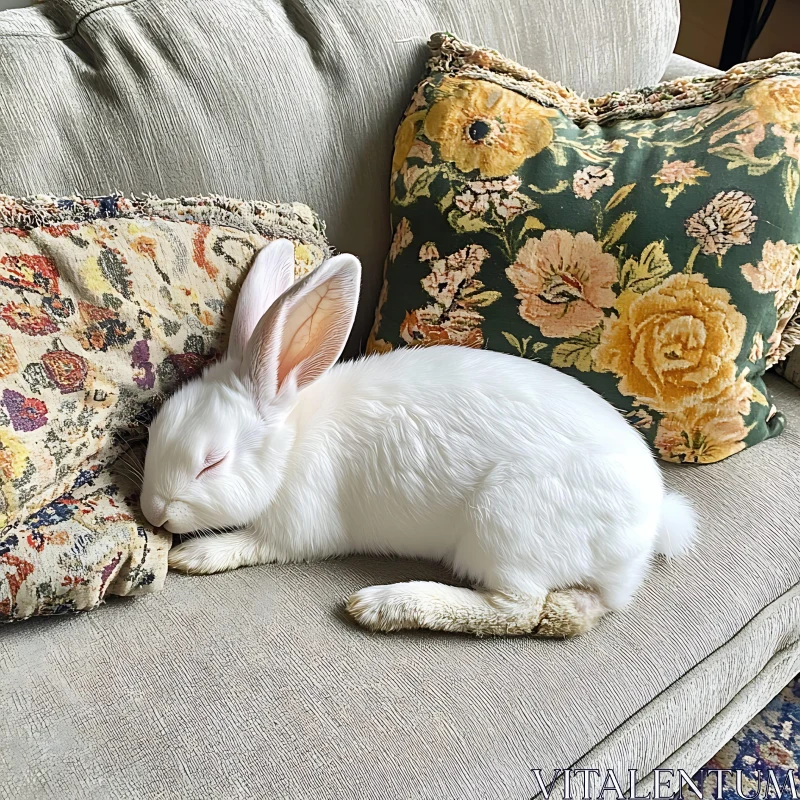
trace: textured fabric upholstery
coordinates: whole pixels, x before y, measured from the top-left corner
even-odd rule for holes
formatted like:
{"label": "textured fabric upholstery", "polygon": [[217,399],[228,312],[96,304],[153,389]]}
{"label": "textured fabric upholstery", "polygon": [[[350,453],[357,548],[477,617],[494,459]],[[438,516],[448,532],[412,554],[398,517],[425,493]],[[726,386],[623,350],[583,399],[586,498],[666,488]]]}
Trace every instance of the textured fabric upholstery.
{"label": "textured fabric upholstery", "polygon": [[305,201],[326,220],[332,245],[363,257],[364,291],[355,339],[364,339],[371,323],[389,238],[388,183],[393,132],[423,67],[428,36],[436,30],[453,30],[466,40],[495,47],[508,56],[588,94],[652,83],[661,75],[670,56],[678,30],[678,0],[460,0],[88,0],[61,0],[38,7],[0,13],[0,191],[20,196],[43,192],[58,195],[150,192],[165,197],[214,193],[247,199],[280,199]]}
{"label": "textured fabric upholstery", "polygon": [[[400,798],[516,800],[537,794],[530,768],[559,766],[638,767],[641,775],[667,761],[688,770],[703,763],[757,708],[748,698],[761,673],[767,682],[756,696],[765,702],[786,683],[800,660],[800,541],[796,508],[788,504],[800,495],[800,426],[794,424],[779,437],[712,466],[668,468],[668,483],[695,499],[702,517],[700,543],[693,554],[670,565],[659,560],[635,604],[577,640],[485,639],[433,634],[374,635],[354,627],[340,611],[341,598],[365,584],[443,575],[439,568],[421,563],[360,558],[306,565],[256,567],[211,577],[172,576],[162,593],[134,600],[115,599],[91,615],[34,621],[1,630],[0,687],[4,717],[0,732],[0,798],[200,797],[362,800]],[[770,387],[790,420],[800,420],[800,393],[780,378],[771,378]],[[702,729],[707,730],[678,757],[670,756]],[[718,721],[733,700],[731,717]]]}

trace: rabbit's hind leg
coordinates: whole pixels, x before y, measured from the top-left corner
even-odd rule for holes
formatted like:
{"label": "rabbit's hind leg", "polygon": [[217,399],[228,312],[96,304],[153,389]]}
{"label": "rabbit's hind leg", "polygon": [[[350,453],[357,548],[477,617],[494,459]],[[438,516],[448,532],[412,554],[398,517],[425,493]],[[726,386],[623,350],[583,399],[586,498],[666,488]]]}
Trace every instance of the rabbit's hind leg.
{"label": "rabbit's hind leg", "polygon": [[601,573],[602,577],[596,580],[598,591],[604,603],[610,610],[615,611],[623,608],[630,603],[643,582],[650,565],[651,555],[649,551],[644,550],[638,554],[630,555],[624,559],[608,559],[608,563],[604,564]]}
{"label": "rabbit's hind leg", "polygon": [[532,595],[524,595],[484,590],[476,590],[426,581],[413,581],[365,588],[350,597],[346,605],[348,612],[363,626],[372,630],[385,632],[416,628],[473,634],[478,636],[531,634],[552,637],[567,637],[584,633],[607,610],[594,593],[579,588]]}

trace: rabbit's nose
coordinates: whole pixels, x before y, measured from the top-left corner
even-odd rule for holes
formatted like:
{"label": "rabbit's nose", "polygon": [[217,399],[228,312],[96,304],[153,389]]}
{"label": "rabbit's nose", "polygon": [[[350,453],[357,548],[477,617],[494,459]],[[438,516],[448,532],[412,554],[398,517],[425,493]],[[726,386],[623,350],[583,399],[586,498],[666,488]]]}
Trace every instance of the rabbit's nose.
{"label": "rabbit's nose", "polygon": [[149,522],[155,527],[162,527],[168,521],[166,511],[167,502],[156,494],[151,497],[147,498],[143,497],[141,502],[143,514]]}
{"label": "rabbit's nose", "polygon": [[199,528],[186,504],[178,500],[172,500],[166,506],[163,512],[161,526],[171,533],[188,533]]}

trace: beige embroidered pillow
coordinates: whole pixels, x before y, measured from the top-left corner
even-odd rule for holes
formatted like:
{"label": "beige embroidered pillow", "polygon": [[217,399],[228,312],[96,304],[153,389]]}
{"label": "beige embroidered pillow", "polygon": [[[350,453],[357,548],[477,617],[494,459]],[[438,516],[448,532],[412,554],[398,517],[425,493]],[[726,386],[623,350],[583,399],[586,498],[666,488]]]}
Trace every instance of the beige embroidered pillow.
{"label": "beige embroidered pillow", "polygon": [[238,288],[257,251],[271,239],[285,237],[294,240],[298,276],[319,265],[327,250],[320,222],[307,206],[244,202],[213,197],[181,200],[105,198],[0,198],[0,617],[15,618],[88,609],[100,603],[106,593],[124,595],[155,591],[163,584],[169,538],[151,530],[139,512],[135,491],[141,462],[136,443],[161,398],[223,351]]}

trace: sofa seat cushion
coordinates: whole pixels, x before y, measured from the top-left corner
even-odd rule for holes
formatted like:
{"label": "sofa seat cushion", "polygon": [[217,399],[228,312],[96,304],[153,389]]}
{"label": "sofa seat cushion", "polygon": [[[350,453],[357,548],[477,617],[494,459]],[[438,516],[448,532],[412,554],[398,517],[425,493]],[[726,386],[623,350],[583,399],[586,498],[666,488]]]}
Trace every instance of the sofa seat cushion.
{"label": "sofa seat cushion", "polygon": [[[667,483],[695,500],[703,521],[695,552],[671,564],[659,559],[633,607],[605,619],[595,631],[574,640],[484,639],[428,633],[377,635],[356,628],[341,611],[341,600],[363,585],[409,579],[449,579],[440,568],[423,563],[360,558],[314,564],[256,567],[208,577],[172,576],[161,594],[134,599],[114,599],[90,616],[35,621],[5,630],[0,657],[0,695],[5,698],[0,760],[7,796],[39,797],[56,785],[64,796],[103,797],[123,786],[120,796],[334,798],[528,798],[538,793],[532,770],[575,765],[647,771],[660,765],[706,727],[708,734],[677,766],[690,770],[706,761],[745,720],[715,726],[717,714],[756,680],[767,680],[763,701],[780,690],[797,670],[800,635],[800,544],[796,499],[800,494],[800,391],[773,375],[766,381],[789,419],[785,434],[718,464],[698,468],[666,466]],[[783,653],[780,669],[767,670]]]}

